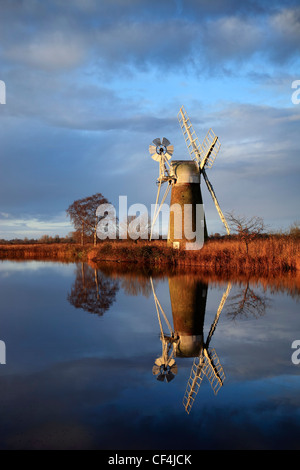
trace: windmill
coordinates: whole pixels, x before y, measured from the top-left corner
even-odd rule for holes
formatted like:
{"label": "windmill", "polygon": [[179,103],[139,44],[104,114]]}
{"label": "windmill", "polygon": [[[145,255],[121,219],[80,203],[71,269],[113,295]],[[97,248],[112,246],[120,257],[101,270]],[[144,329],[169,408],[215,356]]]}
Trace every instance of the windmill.
{"label": "windmill", "polygon": [[[168,279],[171,307],[174,327],[172,327],[162,306],[155,291],[153,280],[150,276],[150,280],[160,329],[160,337],[162,345],[162,354],[156,360],[152,371],[159,381],[165,380],[168,382],[173,379],[177,372],[176,358],[194,357],[199,354],[203,344],[203,328],[205,312],[207,292],[207,283],[202,281],[196,280],[192,277],[179,274],[174,276],[170,275]],[[164,334],[163,321],[165,322],[164,327],[169,330],[169,334]]]}
{"label": "windmill", "polygon": [[200,144],[199,140],[188,116],[183,106],[182,106],[178,114],[178,120],[182,130],[184,138],[192,160],[196,162],[199,168],[200,175],[203,175],[205,182],[214,202],[219,215],[225,227],[228,235],[230,233],[229,227],[219,205],[216,195],[207,175],[206,170],[212,167],[221,145],[219,140],[211,128],[209,130],[202,144]]}
{"label": "windmill", "polygon": [[[149,151],[151,158],[159,163],[159,176],[157,180],[158,187],[156,200],[152,223],[151,227],[150,240],[152,239],[154,225],[157,219],[158,215],[171,187],[171,184],[174,178],[170,176],[170,167],[169,160],[171,159],[174,149],[174,147],[167,138],[163,137],[161,141],[159,137],[153,140],[153,142],[149,146]],[[162,184],[166,182],[169,183],[167,187],[160,203],[159,204],[159,200],[161,189]]]}
{"label": "windmill", "polygon": [[[152,221],[150,241],[153,235],[153,228],[165,200],[171,188],[171,195],[168,238],[168,244],[175,248],[196,249],[201,248],[207,236],[207,230],[200,184],[202,175],[222,221],[228,234],[230,233],[229,227],[218,202],[214,189],[207,176],[206,169],[211,168],[220,149],[220,143],[218,138],[210,128],[201,145],[185,110],[182,106],[177,116],[192,160],[184,160],[170,161],[175,147],[164,137],[161,141],[158,137],[150,144],[149,151],[152,158],[159,163],[159,176],[157,180],[158,187],[154,213]],[[161,187],[166,181],[168,184],[160,203]],[[195,237],[197,244],[187,243]],[[186,227],[191,227],[187,235]]]}
{"label": "windmill", "polygon": [[193,405],[203,379],[206,376],[215,394],[217,394],[225,379],[225,375],[223,369],[216,352],[215,349],[209,349],[210,342],[217,325],[220,315],[231,289],[231,284],[228,283],[227,288],[222,297],[215,317],[206,340],[200,352],[199,356],[194,359],[190,375],[183,400],[183,404],[186,411],[189,414]]}
{"label": "windmill", "polygon": [[[185,224],[183,217],[185,205],[192,205],[193,209],[198,205],[202,205],[202,199],[200,191],[200,175],[197,163],[186,160],[182,161],[170,162],[170,160],[174,150],[174,146],[170,144],[169,140],[164,137],[162,140],[156,138],[149,146],[149,152],[153,160],[159,161],[159,176],[156,182],[158,186],[154,212],[152,219],[150,241],[153,236],[153,229],[160,211],[172,187],[168,239],[168,244],[172,244],[174,248],[178,248],[182,239],[182,234],[184,230]],[[160,202],[159,201],[161,191],[161,187],[166,181],[168,184]],[[192,226],[195,227],[195,213],[192,216]],[[184,184],[184,195],[182,190]]]}

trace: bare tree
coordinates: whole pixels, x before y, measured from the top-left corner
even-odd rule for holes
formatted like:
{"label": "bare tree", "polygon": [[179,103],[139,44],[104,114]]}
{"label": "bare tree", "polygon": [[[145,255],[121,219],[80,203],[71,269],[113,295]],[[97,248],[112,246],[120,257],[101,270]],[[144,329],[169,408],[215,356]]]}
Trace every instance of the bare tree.
{"label": "bare tree", "polygon": [[84,245],[84,236],[89,236],[93,235],[94,244],[96,247],[97,239],[97,226],[100,219],[96,213],[98,206],[102,204],[109,204],[108,200],[100,193],[98,193],[91,196],[81,199],[75,201],[70,205],[66,211],[74,225],[75,229],[81,233],[81,244]]}
{"label": "bare tree", "polygon": [[226,214],[227,220],[233,231],[237,233],[239,239],[245,243],[247,255],[248,255],[249,245],[250,242],[260,235],[265,231],[266,227],[262,218],[257,216],[249,217],[242,216],[236,215],[232,212]]}

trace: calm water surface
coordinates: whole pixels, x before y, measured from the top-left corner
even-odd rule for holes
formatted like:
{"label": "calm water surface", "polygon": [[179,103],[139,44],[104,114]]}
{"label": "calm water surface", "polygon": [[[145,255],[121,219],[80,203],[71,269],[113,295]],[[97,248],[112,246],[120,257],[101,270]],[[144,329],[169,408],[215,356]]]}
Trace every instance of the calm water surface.
{"label": "calm water surface", "polygon": [[6,345],[6,364],[0,365],[0,449],[170,449],[300,449],[300,365],[292,362],[292,342],[300,339],[299,289],[296,280],[221,280],[195,275],[167,275],[161,276],[112,272],[109,268],[98,268],[84,264],[68,264],[36,262],[4,262],[0,264],[1,293],[0,338]]}

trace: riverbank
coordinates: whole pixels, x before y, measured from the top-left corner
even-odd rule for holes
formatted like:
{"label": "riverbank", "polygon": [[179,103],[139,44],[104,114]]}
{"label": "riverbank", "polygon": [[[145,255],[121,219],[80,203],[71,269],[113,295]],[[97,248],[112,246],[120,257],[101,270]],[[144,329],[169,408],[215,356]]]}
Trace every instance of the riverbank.
{"label": "riverbank", "polygon": [[300,245],[299,240],[286,236],[281,237],[269,236],[264,238],[256,239],[249,244],[248,253],[245,244],[237,239],[231,239],[209,240],[201,250],[193,251],[178,250],[168,247],[165,241],[154,241],[150,242],[139,240],[135,243],[131,241],[107,241],[99,242],[97,246],[89,245],[82,246],[74,243],[29,244],[7,245],[0,245],[0,259],[17,260],[37,260],[69,262],[87,261],[97,263],[105,261],[157,267],[161,266],[180,267],[187,267],[192,266],[197,269],[214,272],[222,271],[243,272],[286,272],[299,270],[300,266]]}

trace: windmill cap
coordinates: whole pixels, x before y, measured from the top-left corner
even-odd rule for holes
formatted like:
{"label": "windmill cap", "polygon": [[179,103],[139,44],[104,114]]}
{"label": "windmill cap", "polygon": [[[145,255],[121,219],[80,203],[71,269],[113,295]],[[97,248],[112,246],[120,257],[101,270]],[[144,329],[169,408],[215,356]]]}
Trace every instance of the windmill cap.
{"label": "windmill cap", "polygon": [[170,165],[171,168],[170,171],[171,176],[175,176],[177,179],[177,184],[195,183],[198,184],[200,183],[200,174],[198,165],[195,161],[181,160],[172,161]]}

